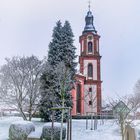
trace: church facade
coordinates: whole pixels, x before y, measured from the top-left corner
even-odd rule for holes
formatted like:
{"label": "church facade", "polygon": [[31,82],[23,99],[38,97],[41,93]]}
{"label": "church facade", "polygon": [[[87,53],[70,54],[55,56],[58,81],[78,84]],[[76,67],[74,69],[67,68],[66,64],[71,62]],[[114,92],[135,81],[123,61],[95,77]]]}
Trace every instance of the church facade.
{"label": "church facade", "polygon": [[101,82],[100,62],[101,58],[100,54],[99,43],[100,36],[98,35],[93,23],[94,19],[94,18],[91,11],[90,12],[90,8],[85,18],[85,26],[84,30],[79,38],[80,48],[80,54],[79,59],[80,69],[78,73],[76,75],[76,80],[75,87],[72,91],[73,106],[72,113],[73,116],[79,115],[83,116],[91,113],[96,114],[100,114],[102,106],[102,101],[101,86],[102,80]]}

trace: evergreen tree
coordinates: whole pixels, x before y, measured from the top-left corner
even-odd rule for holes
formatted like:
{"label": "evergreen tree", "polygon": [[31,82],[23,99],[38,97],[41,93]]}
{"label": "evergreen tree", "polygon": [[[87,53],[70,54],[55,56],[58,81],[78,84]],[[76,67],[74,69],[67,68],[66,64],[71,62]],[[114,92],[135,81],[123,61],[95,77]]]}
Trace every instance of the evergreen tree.
{"label": "evergreen tree", "polygon": [[[45,71],[42,76],[42,83],[41,81],[42,87],[41,86],[42,92],[42,105],[40,109],[41,117],[48,121],[47,118],[49,118],[50,118],[51,112],[50,113],[47,109],[51,107],[55,107],[62,106],[61,84],[61,82],[57,82],[63,80],[59,77],[63,77],[63,73],[58,72],[58,68],[59,70],[61,66],[62,70],[63,69],[67,70],[68,73],[67,74],[68,77],[67,82],[65,86],[65,103],[64,101],[65,107],[69,107],[72,106],[72,101],[70,92],[73,87],[74,77],[76,71],[76,67],[77,63],[75,63],[76,56],[75,53],[76,48],[75,47],[73,44],[74,41],[73,38],[74,37],[72,31],[71,27],[68,21],[65,21],[65,23],[63,27],[60,21],[58,21],[53,31],[52,40],[49,45],[48,59],[48,63],[50,68]],[[56,111],[55,117],[56,115],[56,120],[60,120],[61,116],[61,111]],[[45,117],[46,115],[47,117],[46,119]],[[46,97],[48,98],[43,98]]]}
{"label": "evergreen tree", "polygon": [[66,67],[69,67],[72,74],[72,80],[74,75],[75,75],[77,63],[76,64],[75,60],[77,56],[76,55],[76,48],[73,44],[74,40],[73,38],[74,36],[69,22],[67,21],[65,21],[65,23],[63,27],[60,21],[58,21],[56,27],[54,28],[52,37],[53,37],[52,41],[49,45],[48,60],[48,61],[52,66],[56,66],[59,63],[63,61],[65,63]]}
{"label": "evergreen tree", "polygon": [[75,75],[77,63],[76,64],[75,60],[77,56],[76,55],[76,48],[73,44],[74,40],[73,38],[74,36],[69,22],[67,21],[65,21],[65,23],[63,27],[62,28],[63,43],[64,44],[60,46],[60,52],[61,52],[59,57],[60,57],[63,62],[64,60],[64,62],[66,65],[66,67],[69,67],[71,74],[72,78],[71,76],[72,81],[74,77],[73,76]]}
{"label": "evergreen tree", "polygon": [[53,89],[56,89],[52,86],[54,85],[55,87],[54,81],[51,79],[54,79],[54,75],[53,71],[49,65],[47,64],[46,63],[46,67],[45,71],[42,75],[40,79],[41,85],[40,91],[41,93],[41,98],[42,96],[40,103],[41,101],[40,112],[40,117],[45,121],[51,121],[51,117],[52,111],[48,109],[52,107],[54,102],[53,94],[53,92],[54,94]]}
{"label": "evergreen tree", "polygon": [[57,65],[61,60],[58,56],[59,54],[59,49],[62,43],[62,25],[60,21],[59,20],[56,24],[56,25],[53,30],[52,39],[52,40],[49,45],[48,60],[49,64],[53,66],[53,67]]}
{"label": "evergreen tree", "polygon": [[[45,72],[42,74],[41,79],[41,93],[42,97],[40,111],[40,117],[44,119],[46,121],[51,121],[51,117],[52,111],[50,110],[48,110],[52,107],[61,107],[62,105],[62,99],[64,99],[64,105],[67,106],[72,106],[71,98],[70,93],[68,89],[70,89],[71,80],[71,76],[68,69],[66,69],[65,65],[62,61],[60,64],[57,64],[55,70],[51,65],[47,64]],[[55,119],[56,121],[60,121],[61,119],[61,110],[56,110],[54,116],[55,114]],[[64,115],[66,118],[67,114],[67,113],[65,113]]]}

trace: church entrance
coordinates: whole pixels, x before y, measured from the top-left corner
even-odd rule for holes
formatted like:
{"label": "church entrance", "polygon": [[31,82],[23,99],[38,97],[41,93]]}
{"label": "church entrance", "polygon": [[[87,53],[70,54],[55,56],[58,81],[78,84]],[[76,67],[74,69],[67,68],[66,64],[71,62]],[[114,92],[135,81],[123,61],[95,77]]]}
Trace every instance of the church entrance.
{"label": "church entrance", "polygon": [[80,114],[81,112],[81,85],[79,83],[77,86],[77,100],[76,104],[77,106],[76,105],[77,114]]}

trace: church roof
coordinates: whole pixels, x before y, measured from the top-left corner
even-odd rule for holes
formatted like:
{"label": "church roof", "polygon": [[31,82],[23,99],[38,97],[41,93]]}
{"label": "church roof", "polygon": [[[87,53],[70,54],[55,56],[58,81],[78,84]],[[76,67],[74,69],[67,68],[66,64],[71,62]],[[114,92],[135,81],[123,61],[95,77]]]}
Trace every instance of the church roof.
{"label": "church roof", "polygon": [[85,27],[83,33],[83,34],[89,32],[93,32],[95,35],[97,32],[94,26],[93,22],[94,18],[91,11],[90,12],[90,8],[89,11],[88,11],[86,16],[85,19]]}

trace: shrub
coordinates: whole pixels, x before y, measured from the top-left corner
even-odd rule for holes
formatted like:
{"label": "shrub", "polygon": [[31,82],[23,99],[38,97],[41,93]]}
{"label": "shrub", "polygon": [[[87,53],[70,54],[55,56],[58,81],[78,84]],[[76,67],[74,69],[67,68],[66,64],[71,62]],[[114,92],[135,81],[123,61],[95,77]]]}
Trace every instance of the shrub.
{"label": "shrub", "polygon": [[10,125],[9,132],[9,139],[12,140],[26,140],[28,135],[33,131],[35,131],[35,127],[33,123],[28,121],[16,121],[18,122],[14,122]]}
{"label": "shrub", "polygon": [[[46,140],[51,140],[52,127],[52,123],[48,123],[44,124],[43,128],[42,137]],[[54,123],[54,128],[53,132],[54,136],[53,135],[54,140],[60,140],[60,135],[61,127],[61,123]],[[63,135],[62,139],[65,140],[66,134],[66,129],[67,128],[63,127]]]}

